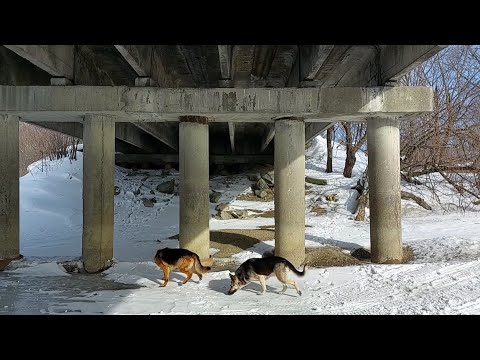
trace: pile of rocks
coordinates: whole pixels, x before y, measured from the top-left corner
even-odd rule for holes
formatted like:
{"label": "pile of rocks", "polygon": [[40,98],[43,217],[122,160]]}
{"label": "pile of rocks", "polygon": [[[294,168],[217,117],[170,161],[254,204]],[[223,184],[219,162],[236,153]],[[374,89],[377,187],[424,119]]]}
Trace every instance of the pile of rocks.
{"label": "pile of rocks", "polygon": [[262,175],[258,173],[250,175],[248,175],[248,179],[255,182],[252,184],[251,188],[254,194],[258,197],[264,199],[268,197],[273,197],[274,189],[274,171],[270,171]]}
{"label": "pile of rocks", "polygon": [[222,203],[218,205],[217,205],[215,209],[218,213],[214,217],[221,220],[238,219],[245,219],[249,217],[248,212],[247,210],[233,209],[227,204],[223,203]]}

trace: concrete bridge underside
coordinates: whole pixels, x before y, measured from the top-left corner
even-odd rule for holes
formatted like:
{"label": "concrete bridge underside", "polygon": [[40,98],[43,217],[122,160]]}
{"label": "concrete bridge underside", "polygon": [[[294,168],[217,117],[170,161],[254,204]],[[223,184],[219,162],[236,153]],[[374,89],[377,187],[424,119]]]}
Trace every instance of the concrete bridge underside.
{"label": "concrete bridge underside", "polygon": [[180,246],[195,251],[204,259],[208,258],[209,239],[208,192],[208,164],[214,159],[224,162],[263,161],[274,157],[275,171],[275,193],[276,253],[299,265],[305,258],[304,235],[304,144],[336,121],[368,121],[372,261],[380,263],[398,262],[402,258],[399,171],[399,122],[412,116],[432,111],[433,92],[430,88],[393,86],[402,75],[440,50],[441,45],[371,45],[367,46],[329,45],[227,45],[209,46],[109,45],[0,45],[0,171],[4,175],[0,181],[0,259],[19,256],[18,171],[18,123],[24,121],[84,139],[84,225],[82,253],[86,272],[98,272],[108,267],[113,256],[113,182],[115,151],[121,147],[123,159],[179,160],[180,169]]}

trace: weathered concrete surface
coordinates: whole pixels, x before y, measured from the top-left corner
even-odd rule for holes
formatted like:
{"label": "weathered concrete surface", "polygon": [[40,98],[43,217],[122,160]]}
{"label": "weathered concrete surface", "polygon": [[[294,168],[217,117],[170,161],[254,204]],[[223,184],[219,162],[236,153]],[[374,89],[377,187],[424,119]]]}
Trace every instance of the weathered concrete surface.
{"label": "weathered concrete surface", "polygon": [[197,253],[201,260],[208,259],[210,242],[209,223],[209,152],[208,141],[209,137],[208,124],[182,121],[179,125],[179,157],[180,187],[179,191],[180,199],[180,206],[179,239],[180,247]]}
{"label": "weathered concrete surface", "polygon": [[370,224],[371,258],[374,263],[399,263],[403,258],[401,220],[400,164],[400,137],[399,133],[400,119],[368,119],[367,126],[368,152],[369,156],[368,168],[369,184]]}
{"label": "weathered concrete surface", "polygon": [[16,85],[18,86],[35,85],[49,86],[51,76],[46,72],[35,66],[35,65],[3,46],[0,46],[0,84],[5,85]]}
{"label": "weathered concrete surface", "polygon": [[3,45],[7,48],[11,50],[53,76],[58,77],[64,77],[70,80],[73,80],[74,49],[73,45]]}
{"label": "weathered concrete surface", "polygon": [[19,120],[17,116],[0,115],[0,213],[0,259],[12,259],[19,256],[19,163]]}
{"label": "weathered concrete surface", "polygon": [[275,207],[275,255],[286,258],[298,267],[305,259],[305,135],[305,125],[303,121],[295,120],[276,120],[275,125],[275,160],[274,164],[275,178],[275,193],[274,197]]}
{"label": "weathered concrete surface", "polygon": [[[35,116],[39,114],[45,115],[57,112],[75,114],[95,113],[114,114],[132,121],[178,121],[178,116],[191,114],[208,116],[209,121],[226,122],[273,122],[275,118],[286,116],[297,116],[309,121],[345,120],[358,121],[365,117],[409,115],[433,111],[433,90],[428,87],[375,87],[371,88],[273,89],[254,88],[250,89],[179,89],[77,86],[33,87],[20,87],[0,86],[0,111],[24,116],[28,121],[46,121],[39,119],[35,120]],[[53,121],[61,121],[61,117],[56,117]]]}
{"label": "weathered concrete surface", "polygon": [[380,50],[381,84],[397,81],[404,75],[446,47],[448,45],[386,45]]}
{"label": "weathered concrete surface", "polygon": [[113,258],[113,236],[114,214],[114,165],[115,123],[113,118],[99,115],[87,115],[84,121],[84,133],[83,137],[84,147],[83,200],[83,231],[82,254],[85,271],[91,273],[101,271],[109,267]]}

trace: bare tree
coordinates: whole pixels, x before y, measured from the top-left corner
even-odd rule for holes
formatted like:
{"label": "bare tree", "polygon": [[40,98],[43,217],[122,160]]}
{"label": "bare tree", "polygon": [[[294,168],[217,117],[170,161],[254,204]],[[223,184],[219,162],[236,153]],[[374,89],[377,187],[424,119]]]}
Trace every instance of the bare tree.
{"label": "bare tree", "polygon": [[438,173],[444,180],[455,188],[460,195],[468,195],[480,199],[480,190],[478,185],[480,168],[480,104],[479,100],[480,92],[480,46],[450,46],[419,67],[408,74],[402,81],[402,85],[425,85],[434,87],[434,112],[412,120],[402,122],[401,137],[401,171],[403,179],[414,184],[420,183],[417,177]]}
{"label": "bare tree", "polygon": [[335,124],[333,125],[327,129],[326,139],[327,143],[327,158],[326,169],[326,173],[332,173],[333,171],[333,146],[332,142],[334,138],[334,129],[336,125]]}
{"label": "bare tree", "polygon": [[346,177],[351,179],[353,168],[356,162],[356,153],[365,145],[367,134],[366,128],[366,123],[362,123],[342,122],[343,133],[340,134],[340,143],[346,147],[346,159],[343,174]]}
{"label": "bare tree", "polygon": [[20,176],[26,175],[28,166],[38,160],[43,159],[40,165],[40,169],[44,171],[48,170],[48,160],[53,160],[67,157],[71,160],[76,160],[76,150],[80,140],[72,137],[28,123],[20,122],[19,131],[20,165]]}

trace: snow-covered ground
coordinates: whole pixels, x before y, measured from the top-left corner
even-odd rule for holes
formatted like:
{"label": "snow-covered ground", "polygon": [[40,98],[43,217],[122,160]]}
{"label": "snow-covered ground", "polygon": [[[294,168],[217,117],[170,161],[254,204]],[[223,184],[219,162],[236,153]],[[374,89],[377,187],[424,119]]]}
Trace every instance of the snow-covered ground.
{"label": "snow-covered ground", "polygon": [[[404,189],[422,196],[433,207],[433,211],[425,210],[412,201],[402,200],[403,219],[402,223],[403,239],[414,251],[415,261],[404,265],[367,265],[318,269],[308,269],[305,277],[297,279],[304,293],[300,298],[292,288],[284,294],[276,293],[282,286],[275,278],[267,279],[267,294],[257,297],[260,284],[252,284],[231,296],[226,295],[230,281],[227,271],[207,273],[202,282],[193,281],[181,286],[184,274],[172,273],[167,288],[158,287],[163,272],[151,261],[155,251],[164,246],[177,247],[179,242],[168,238],[178,233],[178,196],[155,191],[158,184],[173,179],[178,190],[178,172],[162,175],[162,171],[141,170],[134,172],[117,167],[115,177],[120,193],[115,196],[115,228],[114,257],[118,262],[106,272],[105,278],[121,283],[141,285],[134,289],[102,290],[71,297],[59,304],[45,305],[44,313],[58,313],[62,306],[78,313],[135,314],[480,314],[480,213],[473,207],[461,212],[463,204],[447,184],[439,182],[436,186],[442,188],[437,198],[426,187],[401,184]],[[48,172],[41,171],[39,162],[31,165],[29,173],[20,179],[21,223],[21,253],[27,258],[14,264],[0,277],[62,276],[63,283],[75,275],[67,274],[55,261],[78,258],[81,254],[82,210],[82,153],[78,152],[78,161],[60,160],[49,163]],[[348,250],[369,246],[369,223],[352,221],[357,191],[352,189],[368,163],[364,155],[358,154],[352,179],[342,177],[345,155],[342,146],[334,146],[334,173],[325,174],[325,140],[319,136],[307,151],[306,175],[327,179],[327,186],[310,185],[306,198],[306,246],[336,245]],[[274,203],[233,200],[239,194],[249,191],[250,182],[245,175],[216,176],[210,181],[211,189],[223,192],[220,202],[229,203],[233,208],[257,210],[273,210]],[[210,220],[211,229],[242,229],[274,224],[274,218],[259,218],[250,219]],[[274,246],[274,241],[266,241],[233,256],[238,263],[250,257],[260,257],[262,252]],[[324,207],[328,212],[318,217],[310,211],[313,205]],[[142,198],[156,198],[153,207],[145,207]],[[328,202],[324,197],[335,193],[338,201]],[[215,204],[210,204],[211,215],[215,214]],[[48,292],[56,289],[41,289]]]}

